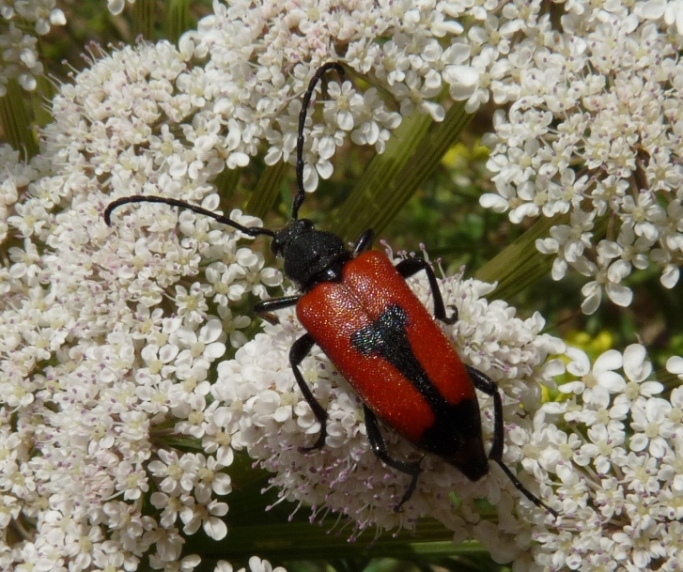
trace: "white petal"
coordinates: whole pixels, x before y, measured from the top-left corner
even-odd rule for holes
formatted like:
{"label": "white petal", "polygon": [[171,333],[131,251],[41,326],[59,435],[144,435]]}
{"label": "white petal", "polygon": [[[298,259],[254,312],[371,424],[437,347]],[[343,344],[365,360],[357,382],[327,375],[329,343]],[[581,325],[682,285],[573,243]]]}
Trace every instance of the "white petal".
{"label": "white petal", "polygon": [[485,193],[480,196],[479,201],[481,206],[485,208],[489,208],[498,213],[502,213],[508,210],[509,206],[508,201],[499,195],[494,193]]}
{"label": "white petal", "polygon": [[637,451],[635,452],[643,451],[648,444],[648,439],[643,433],[638,433],[633,436],[630,440],[629,444],[632,451]]}
{"label": "white petal", "polygon": [[240,152],[234,152],[227,158],[227,165],[229,169],[233,169],[237,167],[244,167],[248,165],[249,161],[249,157],[247,154]]}
{"label": "white petal", "polygon": [[640,2],[635,5],[633,9],[635,14],[641,18],[647,20],[655,20],[661,18],[664,14],[667,7],[667,2],[664,0],[650,0],[645,2]]}
{"label": "white petal", "polygon": [[220,518],[213,517],[205,521],[203,527],[206,534],[211,538],[215,540],[222,540],[227,534],[227,526]]}
{"label": "white petal", "polygon": [[450,86],[450,94],[456,100],[464,100],[472,96],[479,84],[480,74],[476,69],[470,66],[460,65],[446,66],[443,72],[443,78]]}
{"label": "white petal", "polygon": [[607,371],[599,375],[599,385],[606,389],[611,393],[619,393],[623,391],[626,387],[626,383],[622,376],[617,373],[613,371]]}
{"label": "white petal", "polygon": [[597,376],[601,376],[603,372],[616,370],[622,367],[623,363],[623,358],[620,352],[612,349],[606,351],[597,358],[593,367],[593,371]]}
{"label": "white petal", "polygon": [[678,282],[680,275],[680,269],[676,266],[671,264],[666,266],[660,278],[660,282],[665,288],[670,289],[674,287]]}
{"label": "white petal", "polygon": [[550,237],[543,239],[537,239],[535,242],[535,246],[538,251],[543,254],[552,254],[558,252],[559,245],[556,239]]}
{"label": "white petal", "polygon": [[590,372],[590,360],[585,352],[577,348],[568,346],[565,352],[572,361],[567,366],[567,371],[573,375],[578,376],[583,376]]}
{"label": "white petal", "polygon": [[679,376],[683,374],[683,357],[677,356],[672,356],[667,360],[666,367],[667,371],[674,374]]}
{"label": "white petal", "polygon": [[345,131],[351,131],[354,127],[354,119],[353,114],[349,111],[340,111],[337,115],[337,122],[340,128]]}
{"label": "white petal", "polygon": [[66,24],[66,19],[64,14],[62,10],[58,9],[53,9],[50,14],[50,24],[57,26],[62,26]]}
{"label": "white petal", "polygon": [[611,301],[620,306],[625,307],[629,306],[631,304],[633,297],[633,293],[628,287],[617,284],[607,284],[605,288],[607,294]]}
{"label": "white petal", "polygon": [[440,104],[427,100],[422,103],[422,109],[430,114],[432,118],[435,122],[441,122],[445,117],[445,110]]}
{"label": "white petal", "polygon": [[[601,299],[601,290],[598,288],[587,289],[586,287],[582,288],[582,292],[586,297],[581,305],[582,312],[587,315],[591,315],[596,311],[600,303]],[[588,284],[594,284],[593,282]]]}

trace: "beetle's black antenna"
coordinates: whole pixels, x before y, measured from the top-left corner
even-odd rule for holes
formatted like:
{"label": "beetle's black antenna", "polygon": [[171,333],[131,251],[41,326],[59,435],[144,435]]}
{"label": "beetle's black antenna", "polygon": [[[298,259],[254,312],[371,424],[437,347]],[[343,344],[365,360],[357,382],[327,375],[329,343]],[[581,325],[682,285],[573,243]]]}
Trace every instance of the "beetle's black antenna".
{"label": "beetle's black antenna", "polygon": [[304,138],[304,129],[308,108],[314,91],[317,84],[325,73],[331,69],[335,69],[343,81],[344,69],[338,62],[328,62],[319,68],[311,79],[302,101],[302,106],[299,117],[297,144],[296,175],[297,185],[297,193],[293,201],[292,208],[292,220],[298,219],[298,212],[305,199],[305,193],[303,180],[304,162],[303,158]]}
{"label": "beetle's black antenna", "polygon": [[111,215],[114,209],[129,203],[138,203],[143,202],[162,203],[187,209],[199,214],[210,217],[221,223],[235,228],[246,235],[253,237],[260,235],[265,235],[273,237],[275,234],[273,230],[259,227],[246,227],[225,216],[217,214],[201,207],[176,199],[152,195],[133,195],[118,199],[108,204],[103,215],[106,225],[111,226]]}
{"label": "beetle's black antenna", "polygon": [[[275,236],[274,230],[258,227],[246,227],[237,223],[228,217],[214,213],[208,210],[180,200],[153,195],[132,195],[112,201],[106,208],[104,214],[104,219],[107,225],[111,227],[111,213],[117,208],[125,204],[147,202],[162,203],[190,210],[196,213],[212,218],[221,223],[233,227],[245,234],[254,237],[260,235]],[[317,84],[325,73],[334,68],[342,79],[344,75],[344,68],[337,62],[328,62],[319,68],[311,79],[302,101],[302,108],[299,115],[297,146],[296,172],[297,192],[293,200],[292,209],[292,219],[297,220],[298,212],[305,199],[305,193],[303,181],[304,162],[303,158],[304,136],[304,129],[308,108]]]}

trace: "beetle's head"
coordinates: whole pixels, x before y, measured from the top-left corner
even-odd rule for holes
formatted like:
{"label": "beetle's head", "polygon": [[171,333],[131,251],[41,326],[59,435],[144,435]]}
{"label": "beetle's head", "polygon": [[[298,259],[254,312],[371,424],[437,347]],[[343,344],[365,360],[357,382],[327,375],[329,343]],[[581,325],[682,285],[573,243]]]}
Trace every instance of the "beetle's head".
{"label": "beetle's head", "polygon": [[338,271],[337,267],[339,262],[346,259],[348,253],[343,241],[340,237],[332,233],[316,230],[312,222],[308,219],[291,220],[285,227],[276,232],[271,245],[272,252],[283,259],[284,274],[304,290],[311,287],[319,281],[334,279],[337,275]]}

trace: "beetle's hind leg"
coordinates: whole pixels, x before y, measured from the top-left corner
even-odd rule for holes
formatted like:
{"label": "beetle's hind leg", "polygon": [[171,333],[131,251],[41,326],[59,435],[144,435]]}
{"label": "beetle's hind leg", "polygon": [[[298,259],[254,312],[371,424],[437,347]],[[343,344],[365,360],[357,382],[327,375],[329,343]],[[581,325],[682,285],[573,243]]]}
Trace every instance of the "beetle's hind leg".
{"label": "beetle's hind leg", "polygon": [[418,477],[422,471],[419,461],[410,462],[402,461],[393,458],[387,453],[385,441],[380,429],[378,421],[373,412],[364,404],[364,411],[368,441],[375,456],[387,466],[411,476],[411,481],[402,498],[399,503],[395,506],[395,511],[399,512],[404,504],[410,499],[416,489]]}
{"label": "beetle's hind leg", "polygon": [[494,430],[492,446],[488,456],[490,460],[496,462],[517,489],[529,500],[538,507],[547,510],[555,517],[559,516],[557,512],[549,507],[526,488],[503,462],[502,458],[504,442],[504,433],[502,401],[499,388],[490,378],[480,371],[470,366],[466,366],[475,387],[493,398],[494,412]]}

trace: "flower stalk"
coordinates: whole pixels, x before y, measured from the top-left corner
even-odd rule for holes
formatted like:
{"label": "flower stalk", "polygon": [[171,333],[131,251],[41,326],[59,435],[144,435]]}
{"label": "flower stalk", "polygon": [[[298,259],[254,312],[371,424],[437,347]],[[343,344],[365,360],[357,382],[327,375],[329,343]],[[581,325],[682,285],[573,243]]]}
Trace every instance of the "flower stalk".
{"label": "flower stalk", "polygon": [[463,103],[456,103],[447,111],[443,122],[433,123],[428,115],[415,114],[403,120],[403,124],[395,131],[384,153],[376,155],[370,163],[342,206],[333,214],[332,225],[334,231],[350,239],[360,235],[366,228],[373,228],[379,235],[405,204],[417,191],[438,166],[442,157],[458,139],[472,116],[465,111]]}
{"label": "flower stalk", "polygon": [[38,152],[38,146],[36,140],[35,133],[29,119],[29,114],[26,108],[26,103],[21,88],[16,80],[11,80],[7,83],[6,90],[6,94],[0,98],[0,119],[6,140],[15,150],[20,150],[30,158],[35,156]]}

